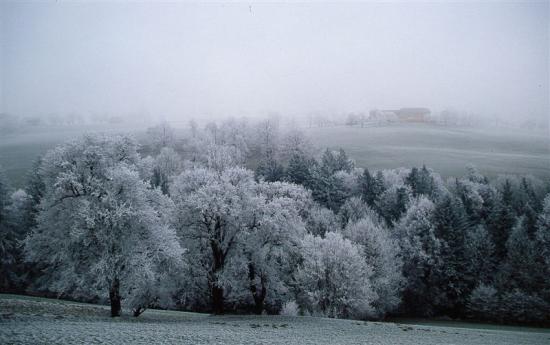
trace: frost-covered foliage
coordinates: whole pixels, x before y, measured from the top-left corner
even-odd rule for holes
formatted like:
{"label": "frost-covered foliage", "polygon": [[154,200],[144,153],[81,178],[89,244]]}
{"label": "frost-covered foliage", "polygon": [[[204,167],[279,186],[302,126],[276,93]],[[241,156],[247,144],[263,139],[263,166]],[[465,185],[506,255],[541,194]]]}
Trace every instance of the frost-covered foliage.
{"label": "frost-covered foliage", "polygon": [[537,226],[536,238],[539,244],[540,251],[545,262],[547,271],[550,273],[550,194],[548,194],[544,200],[543,209],[541,213],[538,217]]}
{"label": "frost-covered foliage", "polygon": [[173,147],[175,144],[175,131],[168,122],[165,121],[147,129],[146,134],[145,143],[150,146],[152,150],[157,151],[157,152],[163,148],[168,147]]}
{"label": "frost-covered foliage", "polygon": [[467,309],[470,315],[468,316],[482,320],[490,320],[499,317],[499,302],[498,291],[492,286],[481,284],[472,291],[467,304]]}
{"label": "frost-covered foliage", "polygon": [[26,239],[25,250],[28,260],[42,267],[47,273],[44,287],[57,293],[88,298],[103,298],[109,293],[113,316],[119,315],[121,299],[128,302],[133,309],[143,309],[159,301],[161,289],[149,287],[164,282],[162,272],[178,266],[183,252],[178,242],[174,229],[169,226],[163,213],[171,209],[171,201],[162,195],[159,190],[150,189],[147,182],[140,178],[136,166],[140,158],[136,151],[137,145],[133,139],[123,136],[86,136],[81,139],[62,145],[51,151],[43,158],[41,173],[46,187],[40,206],[37,225]]}
{"label": "frost-covered foliage", "polygon": [[340,229],[341,225],[338,220],[337,216],[331,210],[321,206],[316,205],[309,211],[306,222],[306,228],[308,232],[312,234],[317,236],[324,237],[327,232],[334,232]]}
{"label": "frost-covered foliage", "polygon": [[299,314],[299,307],[295,300],[291,300],[286,302],[285,302],[282,307],[280,313],[280,315],[287,316],[298,316]]}
{"label": "frost-covered foliage", "polygon": [[15,279],[15,274],[13,271],[12,267],[16,259],[16,255],[17,239],[14,230],[10,221],[9,209],[10,201],[8,186],[2,167],[0,165],[0,278],[0,291],[8,290]]}
{"label": "frost-covered foliage", "polygon": [[340,209],[338,214],[342,227],[345,228],[349,224],[354,223],[358,221],[363,218],[367,217],[378,223],[382,222],[380,216],[359,197],[351,197],[344,203]]}
{"label": "frost-covered foliage", "polygon": [[[374,171],[357,167],[344,150],[317,150],[299,129],[287,129],[275,114],[264,120],[229,119],[201,126],[192,120],[190,133],[180,136],[166,123],[149,129],[139,150],[136,141],[124,136],[88,136],[54,149],[36,163],[28,177],[24,190],[12,192],[0,178],[0,244],[2,289],[35,291],[39,288],[85,300],[103,299],[108,291],[115,308],[120,299],[138,315],[145,307],[175,305],[189,310],[288,313],[295,300],[302,314],[322,314],[334,317],[381,318],[387,315],[468,317],[503,322],[550,322],[544,311],[550,301],[550,183],[530,176],[502,176],[491,180],[469,165],[464,176],[443,180],[439,174],[425,166]],[[25,264],[20,240],[26,237],[25,252],[30,262]]]}
{"label": "frost-covered foliage", "polygon": [[362,254],[363,248],[342,237],[339,233],[329,232],[323,238],[307,234],[302,243],[303,253],[303,261],[296,272],[296,279],[299,286],[299,303],[303,309],[313,314],[318,314],[333,317],[363,318],[369,315],[374,311],[373,304],[377,297],[370,280],[374,270]]}
{"label": "frost-covered foliage", "polygon": [[410,312],[418,314],[433,314],[432,305],[434,296],[438,296],[437,287],[433,285],[435,270],[440,264],[441,242],[436,236],[432,216],[435,207],[433,203],[425,197],[414,199],[406,213],[400,220],[394,230],[399,241],[402,253],[403,264],[403,273],[405,280],[405,287],[403,297],[404,306]]}
{"label": "frost-covered foliage", "polygon": [[161,150],[159,155],[155,157],[152,163],[150,180],[153,187],[159,187],[164,194],[169,194],[169,186],[173,178],[181,172],[183,163],[180,157],[174,149],[167,147],[163,147]]}
{"label": "frost-covered foliage", "polygon": [[291,269],[290,260],[299,240],[305,231],[301,216],[310,205],[309,194],[301,187],[292,184],[280,183],[256,182],[249,170],[238,168],[228,168],[222,171],[207,169],[195,169],[183,172],[176,180],[171,190],[172,196],[176,204],[175,224],[178,228],[179,237],[191,247],[188,257],[190,270],[195,278],[194,286],[203,291],[208,290],[210,302],[213,310],[218,313],[223,312],[225,298],[229,297],[238,301],[243,298],[247,286],[249,291],[246,295],[252,297],[257,312],[262,312],[266,298],[273,303],[277,303],[278,296],[287,292],[283,273]]}
{"label": "frost-covered foliage", "polygon": [[349,239],[356,244],[362,249],[365,260],[373,268],[373,273],[370,279],[371,286],[376,293],[376,297],[373,303],[374,308],[373,312],[370,316],[379,318],[396,309],[401,301],[400,295],[403,282],[402,271],[402,262],[400,256],[400,249],[396,240],[390,236],[389,229],[379,222],[372,220],[370,217],[366,216],[355,222],[349,224],[343,231],[345,237]]}

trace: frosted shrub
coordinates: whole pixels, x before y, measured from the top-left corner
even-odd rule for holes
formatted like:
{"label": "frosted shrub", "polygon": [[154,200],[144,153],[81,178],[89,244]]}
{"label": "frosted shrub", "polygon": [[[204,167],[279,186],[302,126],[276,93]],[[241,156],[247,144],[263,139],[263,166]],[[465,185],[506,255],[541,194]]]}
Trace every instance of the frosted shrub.
{"label": "frosted shrub", "polygon": [[499,302],[497,292],[497,290],[492,286],[485,285],[481,284],[473,290],[469,298],[467,305],[467,309],[470,316],[477,319],[484,320],[491,319],[498,316],[497,310]]}
{"label": "frosted shrub", "polygon": [[299,315],[299,311],[298,304],[293,300],[284,303],[280,312],[280,315],[287,316],[297,316]]}

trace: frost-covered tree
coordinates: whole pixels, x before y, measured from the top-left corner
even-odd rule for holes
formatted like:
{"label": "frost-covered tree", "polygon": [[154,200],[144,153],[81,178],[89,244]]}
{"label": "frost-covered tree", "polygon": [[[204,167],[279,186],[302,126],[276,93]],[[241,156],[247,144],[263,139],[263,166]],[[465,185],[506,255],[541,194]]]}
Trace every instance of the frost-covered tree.
{"label": "frost-covered tree", "polygon": [[401,217],[403,213],[407,210],[409,201],[412,197],[412,194],[408,186],[393,185],[382,193],[378,202],[377,208],[381,215],[389,226],[393,226],[396,221]]}
{"label": "frost-covered tree", "polygon": [[17,237],[15,232],[11,223],[9,208],[10,204],[10,196],[8,184],[1,166],[0,167],[0,278],[0,289],[3,291],[9,289],[16,278],[13,272],[13,266],[16,260],[17,242]]}
{"label": "frost-covered tree", "polygon": [[541,212],[539,215],[537,223],[537,233],[536,235],[537,239],[542,245],[543,254],[547,261],[547,264],[550,265],[550,193],[545,198],[543,202],[543,207]]}
{"label": "frost-covered tree", "polygon": [[154,126],[147,129],[146,134],[146,141],[153,151],[159,152],[163,147],[172,147],[175,143],[175,131],[168,122],[164,121]]}
{"label": "frost-covered tree", "polygon": [[310,140],[304,132],[300,130],[296,129],[290,129],[284,133],[281,140],[280,149],[280,153],[281,157],[284,161],[288,161],[292,157],[296,155],[308,157],[312,156],[314,152],[314,148]]}
{"label": "frost-covered tree", "polygon": [[313,199],[323,206],[337,212],[340,206],[344,203],[350,192],[346,187],[345,182],[342,175],[337,174],[336,171],[332,172],[323,165],[314,165],[310,170],[310,179],[306,185],[312,192]]}
{"label": "frost-covered tree", "polygon": [[248,123],[245,118],[237,119],[231,117],[223,121],[222,121],[218,129],[218,144],[234,148],[245,157],[249,154],[251,142],[252,140]]}
{"label": "frost-covered tree", "polygon": [[479,189],[483,187],[484,185],[477,183],[464,179],[456,179],[453,188],[454,188],[453,192],[459,197],[464,207],[470,221],[478,224],[481,222],[483,211],[483,205],[484,201],[482,196],[480,194]]}
{"label": "frost-covered tree", "polygon": [[316,236],[324,237],[326,233],[331,232],[336,232],[340,230],[341,226],[336,215],[331,210],[321,206],[315,205],[309,212],[306,219],[306,228],[308,233],[312,234]]}
{"label": "frost-covered tree", "polygon": [[286,180],[290,182],[303,185],[307,185],[311,178],[310,167],[316,164],[315,160],[304,155],[300,153],[296,153],[291,155],[286,172]]}
{"label": "frost-covered tree", "polygon": [[441,242],[436,236],[432,215],[436,206],[428,198],[422,196],[413,200],[411,205],[395,227],[394,231],[399,241],[403,263],[403,275],[405,279],[405,285],[403,293],[403,307],[406,311],[422,315],[430,315],[434,313],[433,304],[439,297],[440,293],[439,288],[435,283],[435,271],[441,264]]}
{"label": "frost-covered tree", "polygon": [[321,158],[321,167],[326,170],[329,175],[333,174],[338,171],[344,171],[349,173],[354,167],[354,162],[350,159],[348,157],[345,151],[342,149],[336,152],[326,149]]}
{"label": "frost-covered tree", "polygon": [[528,293],[518,289],[502,294],[499,303],[499,314],[496,319],[500,321],[516,323],[537,323],[546,324],[550,321],[550,317],[548,311],[550,308],[550,304],[535,293]]}
{"label": "frost-covered tree", "polygon": [[303,261],[296,273],[296,280],[300,290],[298,300],[300,307],[310,313],[339,318],[365,318],[373,312],[373,302],[377,299],[370,280],[373,273],[372,266],[368,264],[363,255],[361,247],[342,237],[339,233],[329,232],[324,238],[308,235],[304,239],[302,244],[303,252]]}
{"label": "frost-covered tree", "polygon": [[500,278],[502,286],[508,290],[519,289],[526,292],[537,292],[542,289],[541,283],[542,273],[540,270],[542,267],[536,263],[537,258],[535,244],[529,237],[526,226],[524,217],[519,217],[510,234],[506,243],[507,254],[506,259],[501,268],[501,274]]}
{"label": "frost-covered tree", "polygon": [[222,171],[227,168],[237,166],[241,164],[243,160],[243,154],[238,148],[231,146],[211,144],[206,144],[203,155],[202,159],[204,163],[208,168],[213,169],[217,171]]}
{"label": "frost-covered tree", "polygon": [[275,115],[269,117],[258,122],[255,127],[255,145],[259,154],[263,157],[269,155],[277,156],[281,136],[280,131],[280,119]]}
{"label": "frost-covered tree", "polygon": [[508,196],[506,196],[507,202],[503,194],[497,194],[489,201],[491,206],[486,221],[488,230],[491,235],[495,245],[495,256],[497,260],[503,260],[506,256],[506,243],[516,221],[516,215],[511,205],[509,192],[507,192]]}
{"label": "frost-covered tree", "polygon": [[309,206],[310,202],[309,193],[299,186],[283,183],[264,183],[256,185],[256,192],[259,198],[254,211],[257,223],[247,231],[241,239],[248,279],[248,287],[254,302],[254,310],[258,315],[263,311],[266,300],[272,304],[281,305],[285,299],[283,295],[288,295],[290,275],[294,268],[299,252],[299,244],[305,233],[305,228],[301,216]]}
{"label": "frost-covered tree", "polygon": [[156,292],[136,302],[136,297],[145,295],[141,289],[145,284],[158,279],[158,272],[170,266],[178,267],[182,252],[174,230],[167,225],[168,219],[165,212],[171,208],[170,201],[159,192],[148,188],[148,183],[140,178],[136,166],[139,159],[136,142],[127,136],[97,136],[89,135],[58,147],[47,153],[42,162],[41,172],[46,188],[40,206],[36,228],[26,237],[25,252],[28,260],[41,267],[47,276],[45,281],[49,290],[78,297],[101,297],[108,291],[112,316],[120,316],[122,299],[133,303],[128,306],[134,309],[143,309],[156,302],[157,298]]}
{"label": "frost-covered tree", "polygon": [[436,204],[433,213],[433,223],[435,227],[435,234],[441,241],[441,263],[437,269],[437,274],[438,280],[436,284],[443,290],[443,294],[437,303],[441,312],[458,313],[464,305],[465,299],[469,293],[466,275],[467,273],[465,250],[465,236],[471,225],[468,219],[462,203],[459,198],[448,195],[441,198]]}
{"label": "frost-covered tree", "polygon": [[208,290],[212,310],[216,313],[223,313],[224,309],[225,288],[230,282],[225,281],[224,271],[228,260],[234,255],[238,245],[239,238],[243,232],[255,226],[257,221],[250,210],[255,209],[256,201],[252,192],[254,185],[254,180],[250,171],[240,168],[229,168],[218,172],[210,169],[196,169],[185,171],[177,177],[171,189],[171,194],[176,206],[175,224],[178,228],[178,234],[192,249],[189,254],[189,258],[199,289]]}
{"label": "frost-covered tree", "polygon": [[380,197],[385,190],[384,182],[382,173],[380,171],[374,176],[371,175],[368,169],[365,169],[363,173],[359,178],[359,182],[361,198],[367,203],[367,205],[376,209]]}
{"label": "frost-covered tree", "polygon": [[279,181],[283,180],[285,174],[284,167],[276,160],[272,154],[268,154],[267,156],[260,160],[259,164],[255,171],[255,174],[258,179],[263,179],[264,181],[271,182]]}
{"label": "frost-covered tree", "polygon": [[493,320],[499,317],[499,302],[498,291],[491,285],[481,284],[475,288],[470,295],[466,306],[469,316],[479,320]]}
{"label": "frost-covered tree", "polygon": [[401,300],[401,290],[403,282],[402,269],[402,262],[400,256],[400,249],[398,243],[390,235],[389,230],[379,222],[372,219],[367,215],[356,222],[350,223],[343,231],[344,236],[349,239],[354,243],[360,245],[363,251],[363,255],[366,261],[373,268],[373,273],[370,279],[371,285],[377,296],[373,302],[374,310],[373,316],[379,318],[396,309]]}
{"label": "frost-covered tree", "polygon": [[155,187],[159,187],[164,194],[169,194],[169,185],[172,178],[180,173],[182,168],[182,163],[181,159],[174,149],[167,147],[163,147],[160,152],[159,155],[154,158],[152,169],[151,184]]}
{"label": "frost-covered tree", "polygon": [[361,199],[357,197],[352,197],[347,199],[340,209],[338,215],[342,228],[345,228],[348,224],[356,222],[363,218],[368,217],[376,222],[380,222],[380,216],[372,209]]}
{"label": "frost-covered tree", "polygon": [[405,181],[411,188],[412,193],[414,197],[421,195],[425,195],[429,197],[434,193],[435,188],[435,184],[434,179],[431,175],[429,171],[424,164],[421,170],[415,167],[412,168],[410,173],[407,177]]}
{"label": "frost-covered tree", "polygon": [[257,183],[254,179],[251,171],[241,168],[229,168],[220,172],[209,169],[195,169],[183,172],[176,180],[172,188],[172,196],[176,204],[177,210],[175,221],[181,238],[192,245],[189,255],[191,268],[201,289],[208,289],[211,308],[216,313],[222,313],[224,309],[224,301],[229,291],[242,288],[243,280],[235,275],[237,268],[230,266],[241,264],[250,279],[243,284],[249,287],[257,307],[261,311],[270,283],[273,287],[280,282],[273,262],[284,259],[284,252],[294,240],[294,235],[303,231],[299,210],[305,211],[306,207],[301,205],[310,196],[300,187],[284,183]]}
{"label": "frost-covered tree", "polygon": [[3,239],[0,241],[2,244],[2,273],[3,279],[0,286],[8,287],[13,291],[22,292],[28,281],[28,270],[25,266],[21,242],[22,242],[26,235],[30,230],[34,223],[33,219],[29,216],[33,211],[32,199],[27,194],[24,190],[19,189],[10,194],[7,205],[5,206],[3,214],[7,232],[2,232]]}
{"label": "frost-covered tree", "polygon": [[479,284],[490,284],[496,269],[496,263],[494,259],[494,244],[485,226],[481,225],[477,225],[469,230],[466,235],[464,244],[467,274],[464,278],[468,281],[469,288],[473,288]]}

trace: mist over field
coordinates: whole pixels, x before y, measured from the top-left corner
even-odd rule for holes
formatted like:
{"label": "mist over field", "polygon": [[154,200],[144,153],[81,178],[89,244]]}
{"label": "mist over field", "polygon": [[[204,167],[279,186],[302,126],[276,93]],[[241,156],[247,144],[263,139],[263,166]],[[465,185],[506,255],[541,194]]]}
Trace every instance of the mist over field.
{"label": "mist over field", "polygon": [[19,344],[137,343],[232,344],[546,344],[550,336],[550,2],[447,2],[273,3],[4,1],[0,3],[0,343]]}
{"label": "mist over field", "polygon": [[193,117],[213,119],[231,116],[259,117],[271,113],[302,117],[315,112],[331,115],[352,112],[409,107],[426,107],[435,112],[450,109],[482,117],[518,122],[528,119],[548,123],[549,103],[549,58],[548,3],[434,3],[263,4],[111,3],[24,3],[7,1],[1,4],[2,40],[2,112],[19,116],[36,117],[73,114],[84,117],[123,116],[136,121],[159,119],[186,121]]}

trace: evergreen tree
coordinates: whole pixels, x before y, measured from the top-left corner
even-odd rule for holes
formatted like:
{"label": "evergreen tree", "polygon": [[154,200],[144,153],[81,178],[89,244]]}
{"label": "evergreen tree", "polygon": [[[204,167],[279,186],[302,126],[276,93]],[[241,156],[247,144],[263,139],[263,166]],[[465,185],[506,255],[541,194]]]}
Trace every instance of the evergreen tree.
{"label": "evergreen tree", "polygon": [[411,187],[413,197],[417,197],[419,195],[425,195],[431,197],[433,193],[435,188],[434,184],[434,180],[429,171],[424,164],[421,170],[413,166],[410,172],[405,179],[405,183]]}
{"label": "evergreen tree", "polygon": [[434,315],[434,304],[441,294],[440,287],[435,279],[435,268],[440,267],[441,253],[441,242],[435,235],[435,227],[433,223],[432,215],[435,205],[425,197],[420,197],[412,200],[411,205],[395,227],[394,234],[400,244],[403,263],[403,273],[405,280],[405,288],[403,292],[403,300],[402,311],[416,315]]}
{"label": "evergreen tree", "polygon": [[473,290],[468,299],[467,306],[467,315],[478,320],[496,320],[499,316],[499,302],[498,291],[491,285],[480,284]]}
{"label": "evergreen tree", "polygon": [[480,223],[482,217],[483,207],[483,198],[479,194],[477,189],[479,185],[475,183],[468,180],[460,179],[455,179],[455,193],[462,203],[468,216],[468,218],[472,223],[476,224]]}
{"label": "evergreen tree", "polygon": [[343,149],[339,149],[338,153],[333,152],[328,149],[326,149],[321,158],[321,164],[322,168],[326,170],[328,174],[333,174],[338,171],[351,172],[354,166],[353,162],[349,159],[347,155]]}
{"label": "evergreen tree", "polygon": [[419,172],[418,175],[417,189],[417,193],[425,195],[432,197],[435,190],[435,182],[433,177],[430,172],[424,164],[422,168]]}
{"label": "evergreen tree", "polygon": [[322,166],[316,165],[310,170],[311,174],[311,178],[307,186],[312,192],[313,199],[320,204],[336,212],[337,212],[346,199],[349,195],[349,192],[344,184],[344,181],[336,174],[330,174],[329,171]]}
{"label": "evergreen tree", "polygon": [[541,286],[537,284],[541,274],[537,270],[536,258],[535,245],[530,239],[526,228],[524,216],[517,219],[517,220],[506,243],[507,254],[505,263],[501,267],[501,280],[502,288],[510,291],[514,289],[519,289],[526,292],[537,292]]}
{"label": "evergreen tree", "polygon": [[467,261],[465,255],[464,239],[469,227],[467,216],[461,201],[448,194],[442,198],[436,205],[433,215],[436,235],[442,240],[442,248],[441,255],[442,265],[437,269],[438,273],[438,281],[443,291],[443,295],[438,302],[441,311],[455,315],[460,313],[466,298],[469,293],[467,284],[464,278],[467,273],[466,268]]}
{"label": "evergreen tree", "polygon": [[507,207],[513,207],[514,201],[514,194],[512,185],[509,179],[507,177],[502,187],[502,193],[501,191],[502,199],[502,203]]}
{"label": "evergreen tree", "polygon": [[371,175],[368,169],[365,169],[363,173],[359,178],[359,185],[361,197],[367,204],[369,206],[374,208],[376,205],[381,195],[385,190],[381,173],[380,173],[375,176]]}
{"label": "evergreen tree", "polygon": [[13,266],[16,260],[17,238],[10,220],[9,209],[9,187],[2,168],[0,165],[0,291],[6,291],[10,289],[16,279],[13,270]]}
{"label": "evergreen tree", "polygon": [[500,197],[496,196],[493,200],[492,208],[488,216],[487,223],[487,227],[492,237],[495,244],[495,258],[500,261],[506,256],[506,242],[511,231],[516,221],[515,213],[510,204],[511,201],[509,192],[506,192],[506,202],[503,196]]}
{"label": "evergreen tree", "polygon": [[550,301],[550,194],[548,194],[543,202],[542,210],[537,221],[537,228],[535,236],[535,242],[537,254],[537,265],[541,266],[544,276],[544,285],[540,292],[543,297],[548,301]]}
{"label": "evergreen tree", "polygon": [[336,158],[336,167],[337,171],[344,171],[348,173],[350,173],[354,167],[354,165],[353,161],[349,159],[346,153],[343,149],[340,149]]}
{"label": "evergreen tree", "polygon": [[282,181],[285,175],[284,168],[274,157],[272,154],[268,154],[265,159],[260,162],[255,172],[256,178],[261,178],[267,182],[271,182]]}
{"label": "evergreen tree", "polygon": [[385,191],[382,195],[377,205],[377,209],[388,225],[389,226],[393,226],[394,222],[396,222],[407,209],[411,197],[409,188],[404,186],[397,187],[393,186]]}
{"label": "evergreen tree", "polygon": [[334,153],[327,148],[322,155],[320,164],[322,169],[326,171],[326,174],[330,175],[338,171],[338,164],[337,157],[335,157]]}
{"label": "evergreen tree", "polygon": [[465,247],[466,269],[467,273],[464,277],[469,289],[472,289],[480,284],[489,284],[492,282],[496,267],[496,264],[494,260],[494,244],[485,226],[481,225],[474,226],[467,232],[465,240]]}
{"label": "evergreen tree", "polygon": [[414,198],[418,195],[418,191],[419,173],[418,168],[414,167],[413,167],[408,175],[405,180],[406,184],[408,184],[411,188],[412,194]]}
{"label": "evergreen tree", "polygon": [[294,153],[291,157],[289,161],[288,167],[286,170],[286,180],[290,182],[302,185],[306,185],[311,178],[310,168],[316,164],[316,161],[312,159],[307,159],[307,157],[300,153]]}

